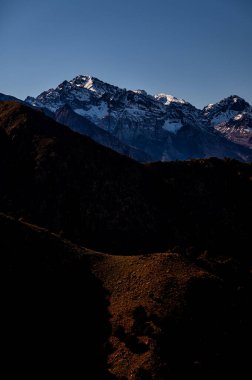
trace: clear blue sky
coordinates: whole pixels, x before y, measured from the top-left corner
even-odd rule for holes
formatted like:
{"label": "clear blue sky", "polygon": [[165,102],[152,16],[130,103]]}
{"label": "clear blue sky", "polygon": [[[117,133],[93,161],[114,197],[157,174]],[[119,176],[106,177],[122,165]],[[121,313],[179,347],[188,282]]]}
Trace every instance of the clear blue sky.
{"label": "clear blue sky", "polygon": [[43,90],[54,87],[65,79],[70,79],[79,74],[92,75],[110,83],[130,89],[144,89],[152,94],[164,92],[183,98],[200,107],[209,103],[213,103],[230,94],[240,95],[252,103],[252,0],[85,0],[0,0],[0,92],[7,93],[24,99],[27,95],[37,95]]}

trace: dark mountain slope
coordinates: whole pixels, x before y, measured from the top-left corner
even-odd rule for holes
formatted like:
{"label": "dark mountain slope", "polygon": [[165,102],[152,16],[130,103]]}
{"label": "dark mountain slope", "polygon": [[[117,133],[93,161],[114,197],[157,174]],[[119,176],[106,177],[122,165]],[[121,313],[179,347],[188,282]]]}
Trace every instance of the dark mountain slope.
{"label": "dark mountain slope", "polygon": [[250,252],[250,217],[252,210],[252,164],[243,164],[237,161],[227,159],[223,160],[214,158],[202,160],[180,161],[149,164],[149,168],[159,174],[165,182],[165,186],[169,194],[169,198],[173,199],[176,210],[172,213],[173,217],[172,234],[175,246],[179,247],[190,255],[196,255],[206,250],[212,255],[220,255],[235,256],[241,259],[247,260],[251,263],[252,258]]}
{"label": "dark mountain slope", "polygon": [[103,251],[123,253],[164,251],[168,249],[177,249],[197,255],[207,250],[210,254],[217,255],[238,256],[251,260],[248,249],[249,245],[250,228],[247,222],[250,218],[252,210],[252,196],[251,185],[252,169],[251,164],[243,164],[236,161],[212,159],[142,165],[101,146],[44,116],[43,113],[14,103],[2,103],[0,107],[0,126],[6,134],[2,140],[6,153],[2,165],[2,180],[0,188],[0,207],[3,211],[19,216],[63,234],[75,241]]}
{"label": "dark mountain slope", "polygon": [[105,344],[110,334],[109,315],[107,309],[106,293],[101,283],[89,270],[85,252],[43,229],[39,228],[0,214],[0,231],[1,275],[3,282],[1,303],[2,315],[2,344],[4,348],[3,362],[9,376],[18,374],[31,378],[43,375],[47,376],[49,372],[55,376],[80,377],[91,371],[95,378],[109,378],[106,366]]}
{"label": "dark mountain slope", "polygon": [[122,248],[127,251],[128,248],[136,248],[152,246],[153,233],[157,235],[159,228],[158,214],[160,207],[156,206],[157,201],[152,199],[153,194],[157,194],[156,181],[152,181],[149,176],[148,170],[139,164],[104,147],[83,136],[78,134],[46,117],[41,111],[37,111],[16,103],[0,103],[0,127],[7,135],[8,147],[8,161],[3,165],[7,168],[6,177],[2,182],[0,192],[1,196],[0,205],[1,209],[27,219],[56,231],[65,233],[72,239],[83,242],[88,246],[105,249]]}
{"label": "dark mountain slope", "polygon": [[140,162],[146,162],[151,161],[151,157],[144,152],[130,146],[122,143],[119,139],[115,137],[104,129],[98,127],[88,119],[79,115],[73,111],[69,105],[65,105],[57,111],[53,117],[56,121],[71,128],[74,131],[82,134],[89,137],[98,143],[107,147],[119,153],[127,156]]}
{"label": "dark mountain slope", "polygon": [[[15,370],[29,378],[37,374],[46,376],[49,371],[56,376],[85,377],[91,373],[93,379],[109,379],[108,367],[116,379],[129,378],[136,380],[149,378],[176,379],[189,375],[198,378],[208,379],[234,375],[242,379],[250,365],[247,347],[251,338],[251,280],[248,272],[227,260],[216,259],[210,261],[206,258],[193,262],[177,254],[168,253],[132,256],[120,256],[104,254],[81,248],[44,229],[0,214],[0,249],[2,261],[1,274],[4,281],[2,302],[4,359],[9,374],[15,374]],[[110,304],[108,313],[108,290]]]}
{"label": "dark mountain slope", "polygon": [[13,96],[4,94],[2,93],[0,93],[0,101],[15,101],[22,102],[22,101]]}

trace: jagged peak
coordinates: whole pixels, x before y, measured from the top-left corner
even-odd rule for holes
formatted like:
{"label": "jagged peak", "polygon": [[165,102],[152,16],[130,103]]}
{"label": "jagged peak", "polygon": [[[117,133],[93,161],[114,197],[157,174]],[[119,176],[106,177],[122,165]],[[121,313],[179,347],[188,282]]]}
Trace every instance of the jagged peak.
{"label": "jagged peak", "polygon": [[144,95],[147,96],[148,95],[146,91],[141,89],[136,89],[138,90],[132,90],[133,92],[140,95]]}
{"label": "jagged peak", "polygon": [[105,82],[93,76],[87,75],[78,75],[68,82],[70,83],[73,84],[83,84],[85,88],[89,89],[95,86],[104,86],[114,88],[118,88],[118,87]]}
{"label": "jagged peak", "polygon": [[114,93],[119,90],[119,88],[113,85],[107,83],[95,77],[88,75],[82,75],[80,74],[68,81],[67,80],[63,81],[60,85],[57,86],[56,90],[60,91],[65,90],[70,90],[71,91],[72,89],[77,90],[87,90],[100,97],[101,96],[105,93],[107,92]]}
{"label": "jagged peak", "polygon": [[237,95],[231,95],[221,100],[219,103],[220,104],[231,103],[229,104],[239,103],[243,103],[244,105],[248,104],[245,100],[245,99]]}
{"label": "jagged peak", "polygon": [[87,84],[88,83],[103,83],[101,84],[105,83],[103,82],[97,78],[89,75],[80,75],[82,74],[78,75],[68,82],[72,84],[79,83]]}
{"label": "jagged peak", "polygon": [[231,95],[227,97],[222,99],[218,102],[214,103],[210,103],[202,109],[206,112],[212,111],[216,109],[218,109],[224,106],[228,106],[237,105],[244,106],[244,108],[245,108],[250,106],[248,102],[243,98],[237,95]]}
{"label": "jagged peak", "polygon": [[168,105],[171,103],[179,103],[183,104],[188,103],[184,100],[179,98],[177,98],[171,95],[164,93],[160,93],[156,95],[155,94],[154,98],[162,102],[163,104]]}

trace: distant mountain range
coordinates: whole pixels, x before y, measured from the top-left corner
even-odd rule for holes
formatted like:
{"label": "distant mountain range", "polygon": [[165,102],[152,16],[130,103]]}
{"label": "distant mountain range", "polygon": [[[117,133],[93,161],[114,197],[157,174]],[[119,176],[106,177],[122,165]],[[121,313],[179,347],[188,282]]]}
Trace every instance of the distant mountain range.
{"label": "distant mountain range", "polygon": [[246,161],[252,161],[252,106],[239,96],[233,95],[215,104],[211,104],[200,110],[184,100],[165,94],[149,95],[143,90],[130,91],[105,83],[94,77],[80,75],[69,81],[65,81],[54,89],[50,89],[42,93],[37,98],[27,97],[25,102],[32,106],[43,109],[49,116],[73,129],[118,152],[142,162],[211,157],[228,157]]}
{"label": "distant mountain range", "polygon": [[[247,162],[252,162],[252,106],[243,99],[235,95],[226,98],[215,104],[210,104],[201,110],[196,108],[184,100],[166,94],[150,95],[143,90],[137,90],[133,91],[119,88],[93,77],[80,75],[69,81],[64,81],[55,88],[42,92],[37,98],[27,97],[24,102],[33,107],[42,109],[49,116],[72,129],[117,152],[123,154],[140,162],[167,161],[181,159],[216,157],[222,158],[227,157]],[[0,100],[10,100],[19,101],[18,99],[9,95],[0,94]]]}

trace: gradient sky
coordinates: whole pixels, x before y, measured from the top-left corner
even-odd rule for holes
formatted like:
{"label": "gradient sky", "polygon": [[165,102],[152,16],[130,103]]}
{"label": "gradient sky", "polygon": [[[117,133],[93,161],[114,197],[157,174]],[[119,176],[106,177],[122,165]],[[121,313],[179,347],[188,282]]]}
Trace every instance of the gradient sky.
{"label": "gradient sky", "polygon": [[199,107],[212,103],[232,94],[240,95],[252,104],[252,0],[246,0],[58,0],[0,0],[0,92],[13,95],[23,99],[28,95],[35,95],[79,74],[95,76],[109,83],[130,89],[143,89],[152,94],[164,92],[183,98]]}

